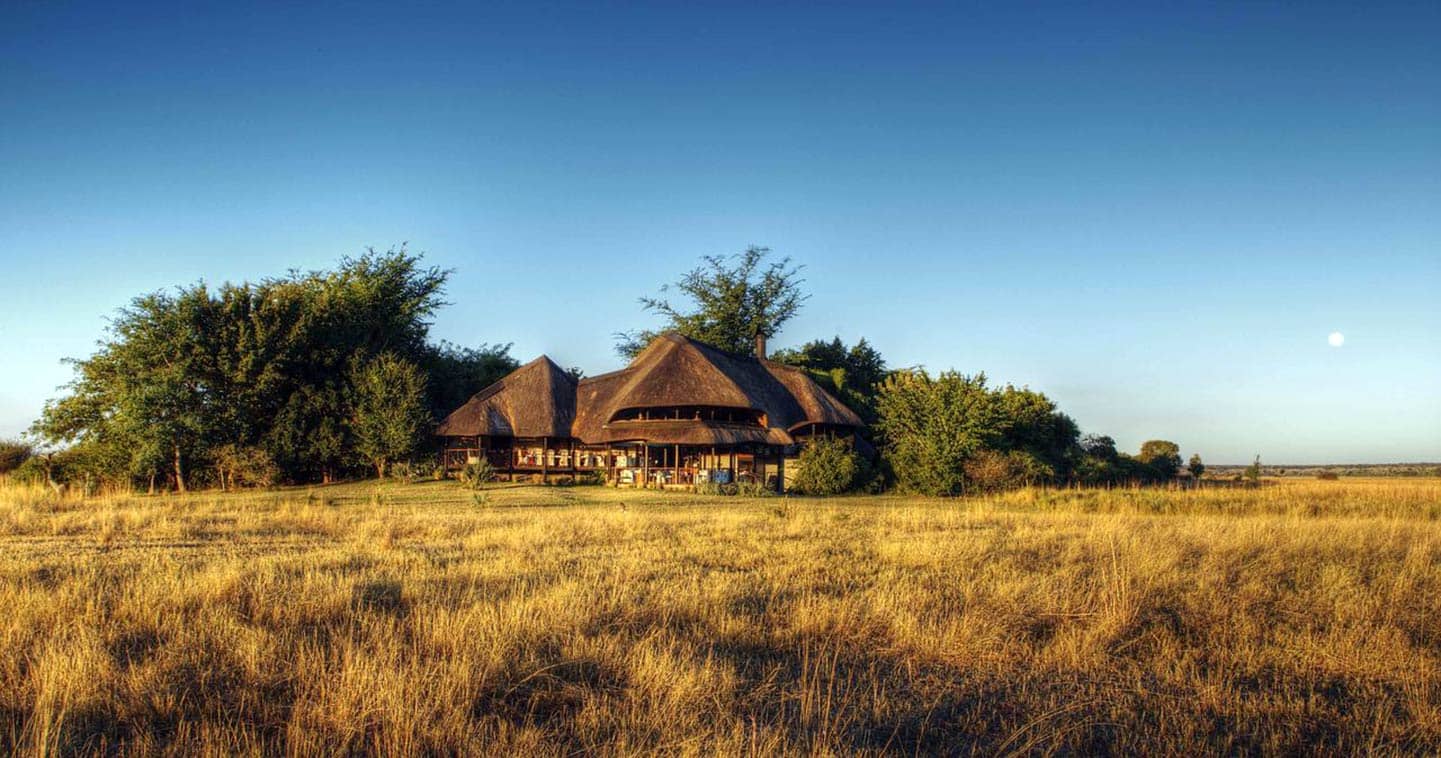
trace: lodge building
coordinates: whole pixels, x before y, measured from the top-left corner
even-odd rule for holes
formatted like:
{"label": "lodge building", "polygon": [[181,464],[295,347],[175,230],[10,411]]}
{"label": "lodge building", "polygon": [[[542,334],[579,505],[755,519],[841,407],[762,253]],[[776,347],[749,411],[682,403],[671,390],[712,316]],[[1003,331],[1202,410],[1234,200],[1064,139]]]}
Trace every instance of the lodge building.
{"label": "lodge building", "polygon": [[858,434],[863,424],[857,414],[818,385],[804,370],[765,359],[762,339],[754,356],[735,355],[672,332],[656,337],[625,369],[578,380],[543,355],[481,391],[442,421],[435,433],[443,439],[443,464],[450,470],[486,459],[502,479],[556,481],[566,477],[601,476],[608,484],[630,487],[690,488],[700,482],[756,482],[783,491],[801,446],[814,435],[840,435],[867,452],[870,448]]}

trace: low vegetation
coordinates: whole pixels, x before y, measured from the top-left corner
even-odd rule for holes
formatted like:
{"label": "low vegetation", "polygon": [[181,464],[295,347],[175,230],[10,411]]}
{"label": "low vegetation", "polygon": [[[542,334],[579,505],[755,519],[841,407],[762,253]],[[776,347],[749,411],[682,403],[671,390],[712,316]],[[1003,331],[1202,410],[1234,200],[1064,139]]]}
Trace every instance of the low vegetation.
{"label": "low vegetation", "polygon": [[1441,746],[1441,489],[1437,480],[1310,479],[1251,488],[1022,490],[949,500],[888,496],[744,499],[582,487],[486,486],[479,491],[456,482],[366,483],[275,491],[79,498],[40,486],[9,486],[0,500],[0,753],[582,754],[1247,753],[1435,754]]}
{"label": "low vegetation", "polygon": [[796,463],[798,468],[788,490],[800,495],[829,496],[846,493],[863,487],[871,475],[867,461],[846,440],[823,436],[810,440],[801,451]]}

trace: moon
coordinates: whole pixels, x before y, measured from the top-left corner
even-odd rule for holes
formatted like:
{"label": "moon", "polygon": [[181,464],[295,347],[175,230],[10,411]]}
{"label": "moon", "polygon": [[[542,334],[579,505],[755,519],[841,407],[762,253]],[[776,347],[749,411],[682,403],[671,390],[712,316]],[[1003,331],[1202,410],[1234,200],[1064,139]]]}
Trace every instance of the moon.
{"label": "moon", "polygon": [[1329,345],[1334,348],[1339,348],[1344,344],[1345,338],[1341,332],[1331,332],[1327,339]]}

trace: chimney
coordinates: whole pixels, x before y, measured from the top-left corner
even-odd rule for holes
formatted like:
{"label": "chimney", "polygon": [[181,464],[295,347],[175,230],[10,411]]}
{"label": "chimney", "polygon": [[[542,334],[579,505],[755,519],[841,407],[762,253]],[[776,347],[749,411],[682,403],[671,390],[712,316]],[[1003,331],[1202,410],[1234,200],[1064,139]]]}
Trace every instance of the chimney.
{"label": "chimney", "polygon": [[755,356],[759,359],[764,360],[767,356],[767,337],[763,334],[757,333],[755,337]]}

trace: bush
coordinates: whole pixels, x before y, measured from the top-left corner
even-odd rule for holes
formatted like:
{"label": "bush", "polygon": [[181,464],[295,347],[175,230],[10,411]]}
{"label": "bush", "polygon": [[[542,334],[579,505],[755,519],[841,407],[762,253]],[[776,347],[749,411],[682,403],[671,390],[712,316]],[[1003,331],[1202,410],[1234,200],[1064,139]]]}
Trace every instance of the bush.
{"label": "bush", "polygon": [[857,488],[862,470],[862,461],[849,442],[831,437],[819,437],[811,440],[806,444],[797,461],[798,469],[789,488],[793,493],[817,496],[830,496],[852,491]]}
{"label": "bush", "polygon": [[727,487],[733,487],[733,494],[742,497],[767,497],[775,494],[774,490],[768,487],[765,483],[758,481],[741,481]]}
{"label": "bush", "polygon": [[701,495],[722,496],[735,496],[739,494],[741,485],[737,483],[702,482],[696,485],[696,493]]}
{"label": "bush", "polygon": [[[33,484],[45,484],[50,480],[47,476],[47,463],[44,456],[31,456],[24,461],[11,472],[12,479],[19,482]],[[51,465],[53,475],[60,474]],[[57,483],[63,483],[63,478],[56,478]]]}
{"label": "bush", "polygon": [[477,462],[466,464],[458,473],[457,477],[461,483],[474,489],[478,489],[495,478],[495,469],[489,461],[483,458]]}
{"label": "bush", "polygon": [[404,461],[393,464],[390,469],[389,474],[392,478],[408,483],[415,483],[428,478],[441,479],[442,475],[437,473],[440,469],[433,460],[423,459],[419,461]]}
{"label": "bush", "polygon": [[987,449],[979,451],[968,459],[964,466],[967,484],[970,488],[984,492],[994,492],[1026,486],[1035,482],[1051,480],[1053,474],[1049,467],[1026,452],[1013,450],[1008,452]]}
{"label": "bush", "polygon": [[1330,471],[1321,471],[1316,476],[1317,480],[1334,481],[1339,480],[1339,476],[1336,472]]}
{"label": "bush", "polygon": [[118,451],[114,448],[85,444],[80,444],[54,453],[33,455],[16,468],[12,475],[18,481],[64,487],[87,494],[92,494],[103,488],[128,489],[132,483],[128,475],[121,476],[111,473],[124,468],[113,461]]}
{"label": "bush", "polygon": [[279,476],[279,469],[272,457],[263,449],[250,446],[226,445],[217,449],[215,453],[216,467],[222,489],[241,487],[272,487]]}
{"label": "bush", "polygon": [[0,440],[0,474],[8,474],[17,469],[33,456],[33,449],[30,445],[18,440]]}

